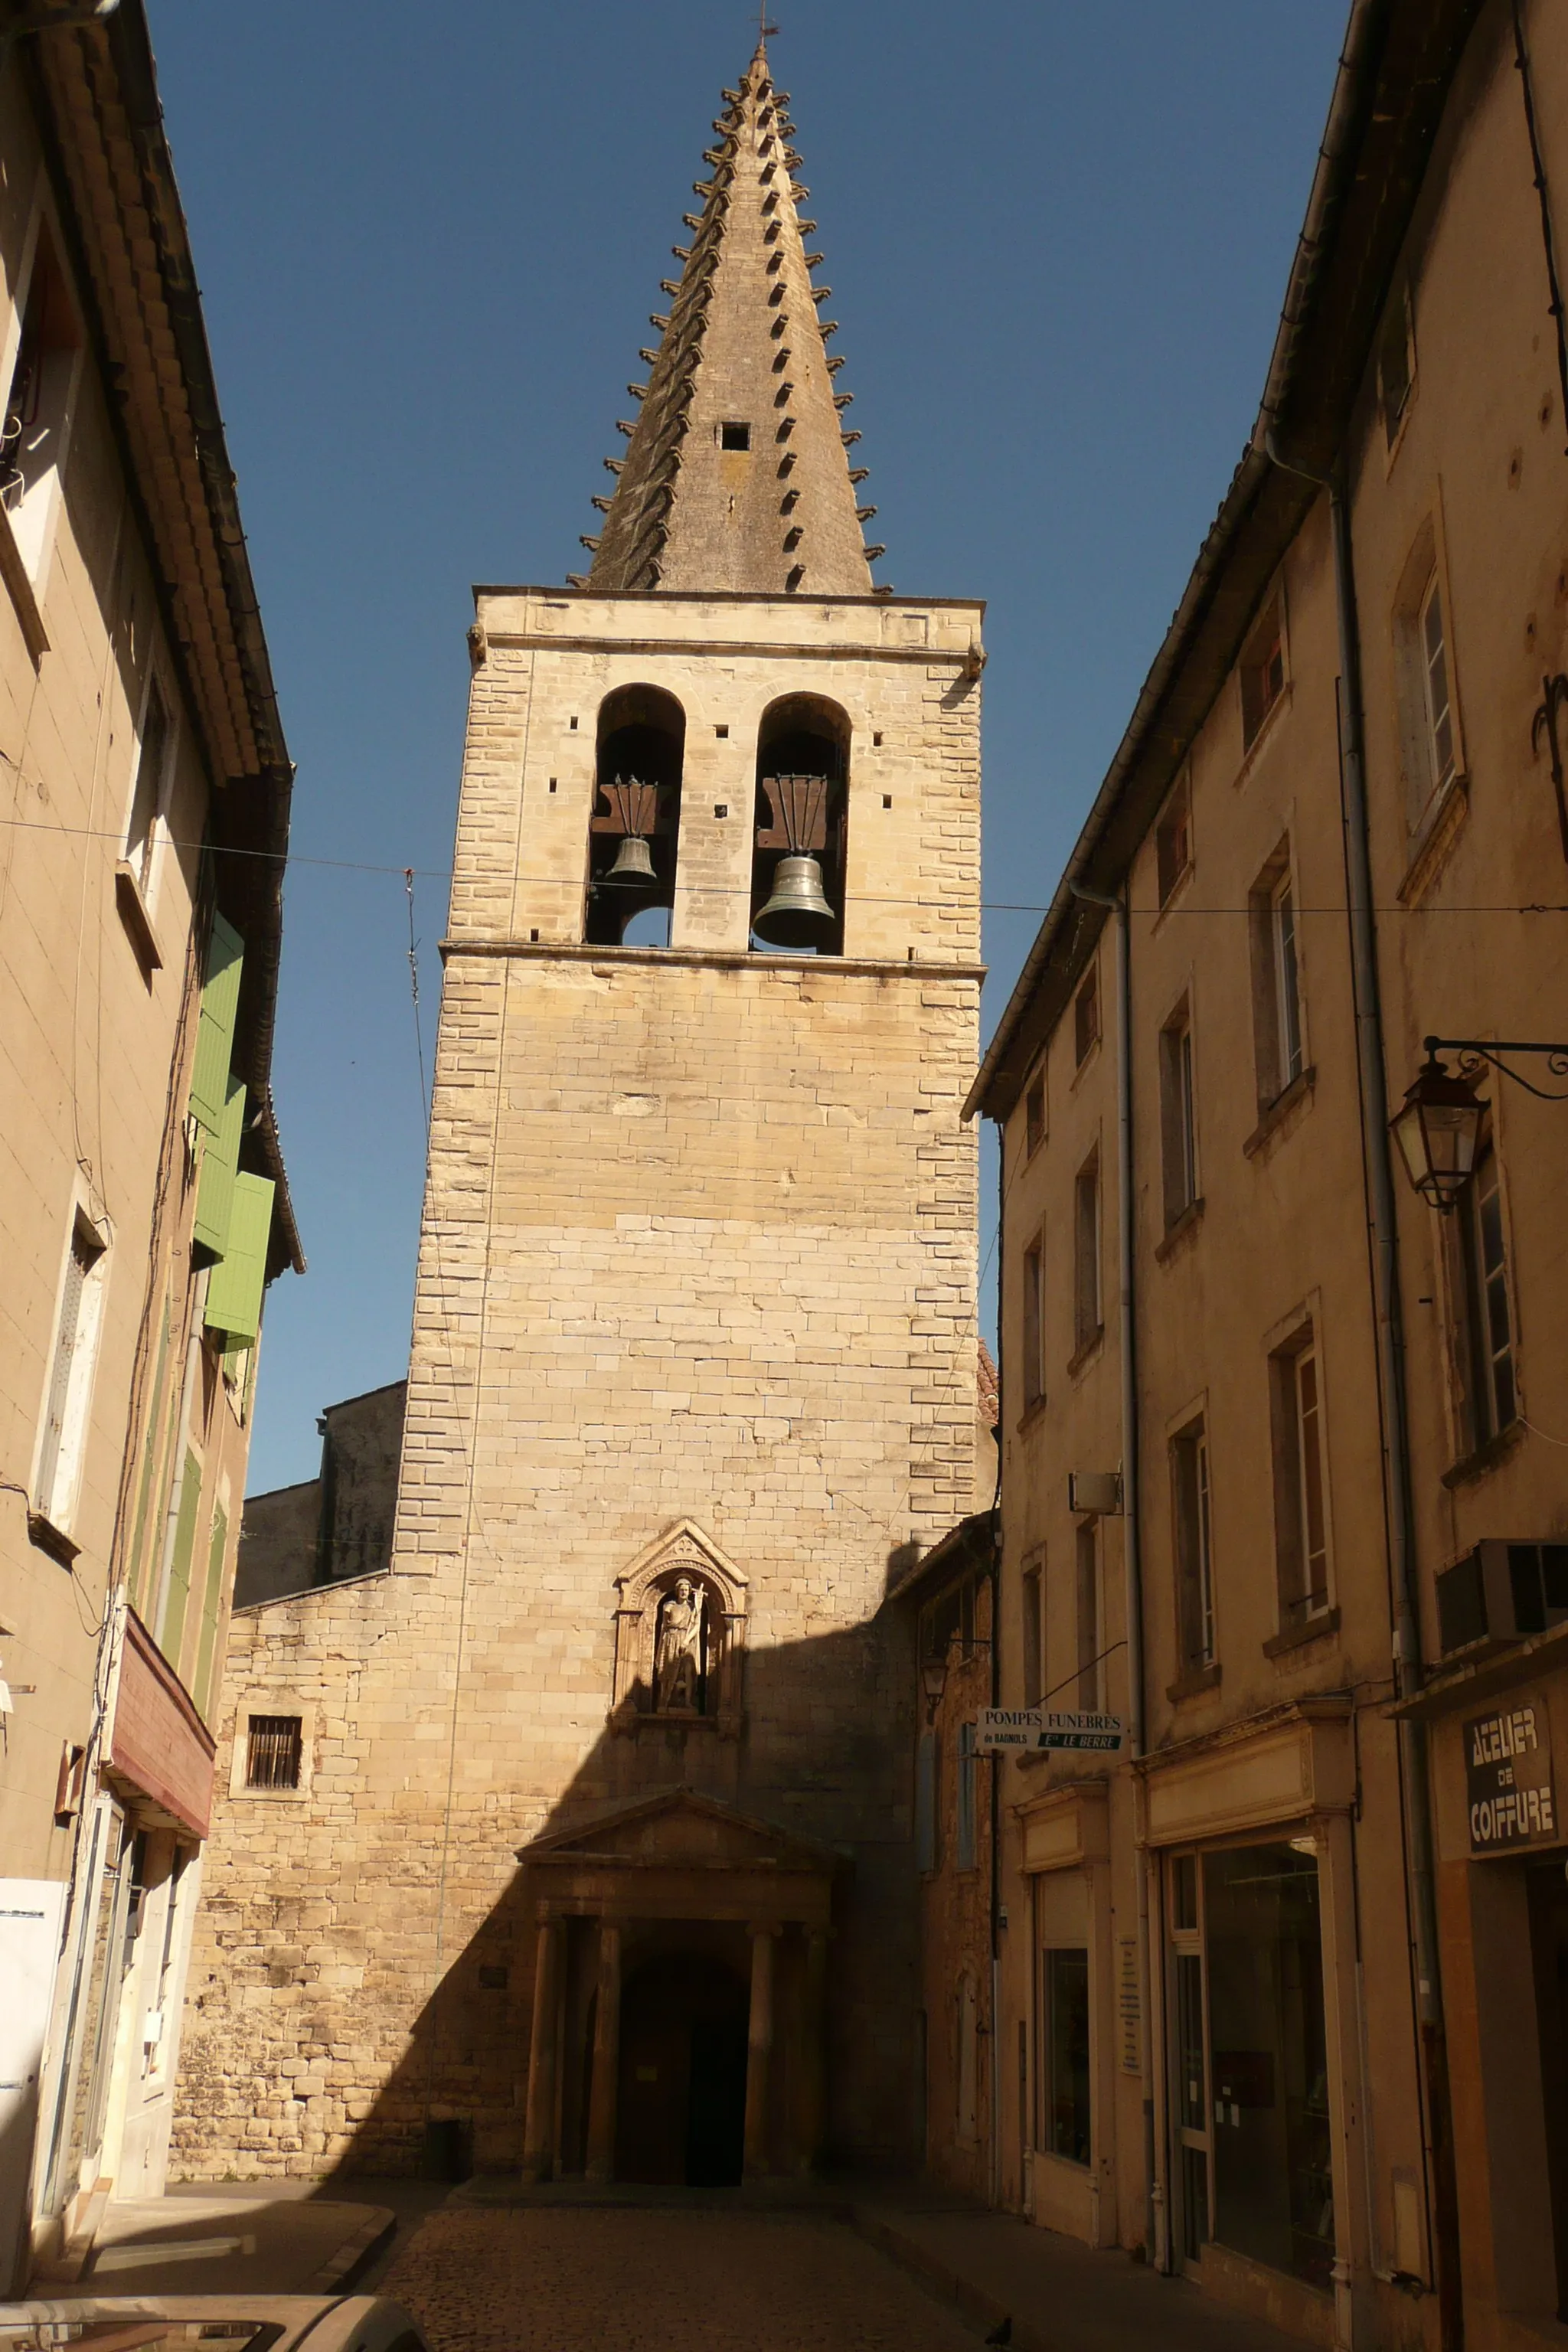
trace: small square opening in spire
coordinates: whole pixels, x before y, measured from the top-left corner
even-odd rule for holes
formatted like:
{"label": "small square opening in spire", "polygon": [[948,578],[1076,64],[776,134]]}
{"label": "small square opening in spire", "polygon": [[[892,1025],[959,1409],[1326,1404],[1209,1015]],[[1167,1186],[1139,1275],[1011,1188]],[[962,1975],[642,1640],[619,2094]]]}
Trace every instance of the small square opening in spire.
{"label": "small square opening in spire", "polygon": [[749,451],[751,447],[751,426],[748,421],[724,421],[720,425],[720,446],[726,451]]}

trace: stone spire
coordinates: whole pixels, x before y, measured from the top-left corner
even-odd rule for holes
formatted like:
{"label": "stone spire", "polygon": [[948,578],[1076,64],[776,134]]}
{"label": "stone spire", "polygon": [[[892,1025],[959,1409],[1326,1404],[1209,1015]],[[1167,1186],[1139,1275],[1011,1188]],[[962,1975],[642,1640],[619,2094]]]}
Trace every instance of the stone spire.
{"label": "stone spire", "polygon": [[856,506],[862,468],[850,473],[841,415],[852,395],[834,392],[839,360],[827,350],[836,322],[817,318],[831,289],[814,289],[804,238],[816,225],[798,218],[797,205],[810,192],[798,184],[786,94],[774,90],[761,42],[739,92],[730,92],[706,159],[712,177],[695,185],[703,210],[685,216],[693,241],[674,250],[685,266],[679,284],[665,280],[671,310],[653,317],[659,346],[641,354],[650,368],[647,384],[628,387],[640,404],[624,461],[605,461],[619,478],[613,497],[596,500],[605,513],[587,584],[608,590],[736,591],[758,593],[868,594],[873,588],[861,525],[876,509]]}

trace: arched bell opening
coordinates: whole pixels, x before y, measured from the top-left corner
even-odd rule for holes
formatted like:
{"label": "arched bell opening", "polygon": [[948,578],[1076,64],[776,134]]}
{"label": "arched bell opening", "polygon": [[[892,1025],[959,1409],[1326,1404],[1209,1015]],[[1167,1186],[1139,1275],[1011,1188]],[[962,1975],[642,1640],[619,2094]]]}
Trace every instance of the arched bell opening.
{"label": "arched bell opening", "polygon": [[584,937],[592,944],[668,944],[669,911],[674,907],[685,730],[685,712],[674,697],[652,686],[633,685],[616,689],[601,706],[597,725],[595,803],[589,831]]}
{"label": "arched bell opening", "polygon": [[847,712],[826,698],[805,694],[783,698],[764,712],[758,737],[752,898],[752,948],[834,955],[843,953],[848,768],[851,729]]}

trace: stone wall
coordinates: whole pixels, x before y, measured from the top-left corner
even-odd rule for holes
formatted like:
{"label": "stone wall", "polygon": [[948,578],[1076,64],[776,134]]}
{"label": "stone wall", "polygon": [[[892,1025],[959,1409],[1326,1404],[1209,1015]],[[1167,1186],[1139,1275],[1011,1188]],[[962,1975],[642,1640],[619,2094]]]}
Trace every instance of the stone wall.
{"label": "stone wall", "polygon": [[[975,1137],[959,1119],[976,1045],[977,698],[961,670],[975,616],[963,607],[945,661],[878,658],[889,614],[870,599],[839,617],[877,640],[827,684],[903,727],[898,758],[851,765],[851,863],[867,903],[847,912],[871,948],[827,963],[682,944],[665,951],[581,949],[567,931],[567,868],[574,858],[577,935],[591,782],[570,741],[631,667],[624,654],[534,647],[476,686],[443,1012],[393,1573],[239,1615],[229,1654],[219,1769],[241,1751],[249,1711],[300,1715],[306,1763],[297,1792],[231,1790],[220,1806],[192,1985],[181,2138],[187,2177],[412,2165],[429,2120],[470,2124],[477,2163],[514,2165],[520,2156],[535,1927],[515,1852],[528,1838],[664,1786],[686,1783],[853,1856],[834,1956],[834,2146],[883,2164],[912,2154],[917,1979],[910,1774],[914,1678],[906,1624],[883,1604],[891,1576],[972,1507],[976,1481]],[[674,1521],[693,1520],[747,1580],[745,1727],[731,1740],[709,1724],[610,1728],[618,1576]],[[799,647],[754,646],[798,613],[741,600],[705,617],[752,641],[744,698],[728,665],[729,709],[760,708],[815,667]],[[702,757],[750,758],[690,720],[682,840],[715,824]],[[662,662],[639,646],[631,675],[680,683],[689,708],[714,691],[711,647],[674,646]],[[598,629],[669,629],[660,600],[580,599]],[[567,780],[576,806],[574,839],[555,824]],[[897,904],[899,950],[874,951]],[[911,962],[904,934],[919,926],[932,944]],[[905,811],[878,839],[885,793]],[[923,871],[947,861],[929,909]]]}

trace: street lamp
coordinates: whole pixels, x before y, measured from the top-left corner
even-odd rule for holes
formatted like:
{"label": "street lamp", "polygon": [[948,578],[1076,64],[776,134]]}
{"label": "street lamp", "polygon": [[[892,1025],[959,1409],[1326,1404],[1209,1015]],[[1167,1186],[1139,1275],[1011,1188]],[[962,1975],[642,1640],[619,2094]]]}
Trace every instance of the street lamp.
{"label": "street lamp", "polygon": [[1427,1059],[1391,1123],[1415,1190],[1440,1211],[1451,1211],[1473,1170],[1482,1116],[1487,1106],[1466,1078],[1452,1075],[1437,1057],[1435,1040],[1427,1039]]}
{"label": "street lamp", "polygon": [[927,1656],[921,1665],[921,1681],[928,1709],[928,1722],[933,1721],[944,1692],[948,1669],[946,1648]]}
{"label": "street lamp", "polygon": [[[1543,1057],[1553,1076],[1568,1076],[1568,1045],[1528,1041],[1458,1040],[1428,1035],[1423,1042],[1427,1058],[1391,1124],[1415,1189],[1442,1212],[1452,1210],[1473,1171],[1486,1100],[1474,1093],[1474,1079],[1488,1066],[1537,1097],[1544,1101],[1568,1101],[1568,1095],[1543,1089],[1498,1057],[1502,1055],[1527,1055]],[[1454,1075],[1438,1057],[1445,1051],[1459,1055],[1459,1074]]]}

